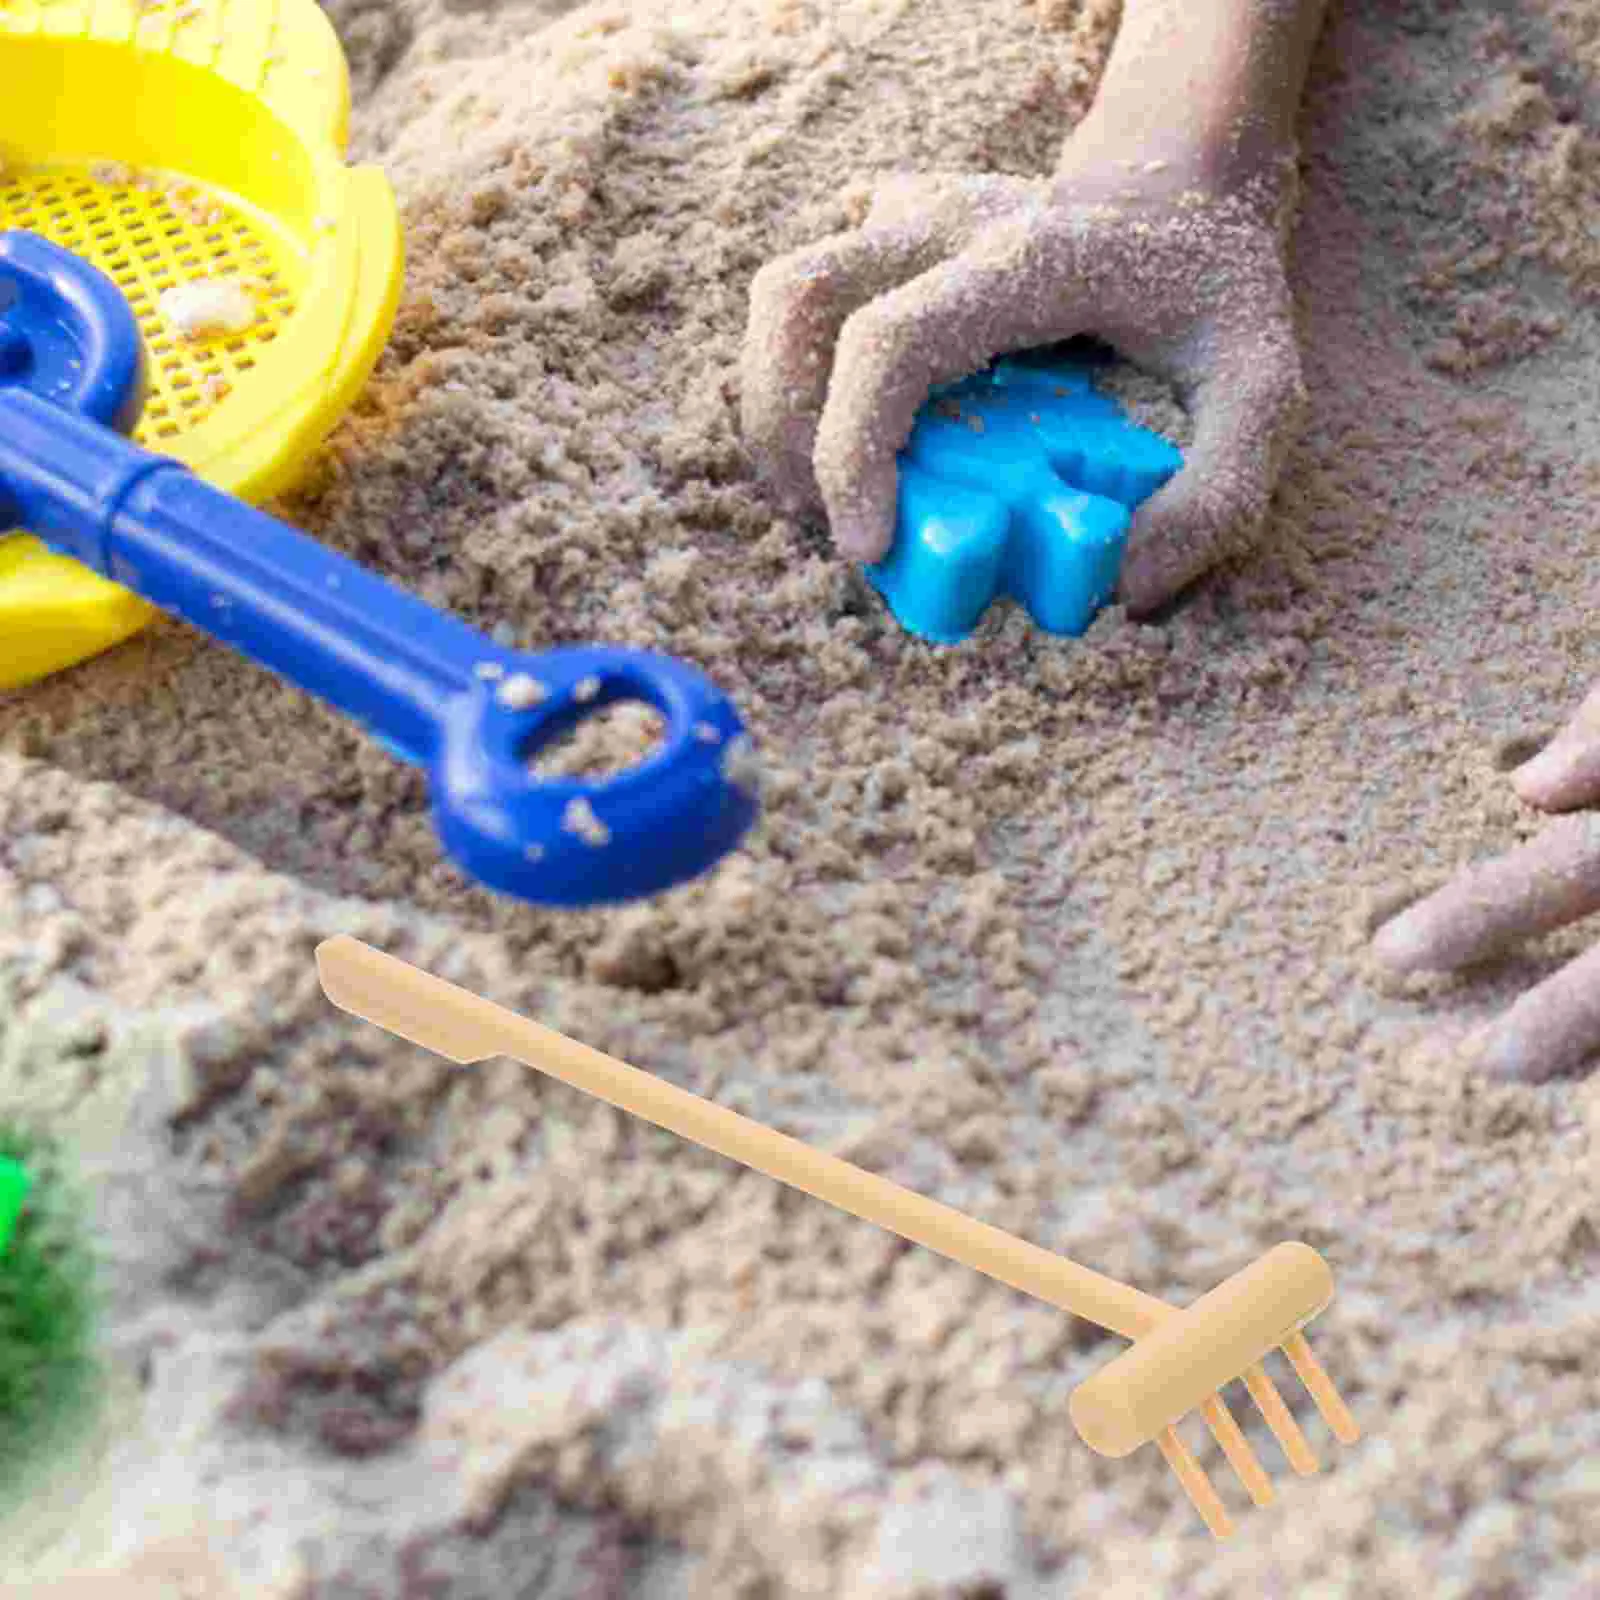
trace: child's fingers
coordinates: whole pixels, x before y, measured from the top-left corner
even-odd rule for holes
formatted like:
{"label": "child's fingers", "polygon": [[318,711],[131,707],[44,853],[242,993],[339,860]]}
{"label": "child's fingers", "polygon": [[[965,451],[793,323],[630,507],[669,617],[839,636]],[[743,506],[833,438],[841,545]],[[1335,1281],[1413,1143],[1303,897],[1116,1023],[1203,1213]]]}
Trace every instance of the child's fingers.
{"label": "child's fingers", "polygon": [[852,313],[876,296],[907,281],[937,261],[941,246],[928,222],[911,221],[891,228],[873,228],[831,237],[766,265],[751,282],[749,322],[741,358],[742,426],[747,441],[780,494],[796,505],[815,507],[819,500],[812,464],[815,436],[828,388],[838,333]]}
{"label": "child's fingers", "polygon": [[1526,803],[1557,812],[1600,803],[1600,685],[1590,694],[1574,717],[1547,747],[1515,772],[1512,780],[1518,794]]}
{"label": "child's fingers", "polygon": [[832,381],[816,437],[815,468],[837,545],[848,556],[868,562],[881,558],[892,541],[896,521],[897,457],[932,386],[978,371],[995,355],[1051,343],[1081,333],[1094,320],[1063,291],[1062,272],[1023,218],[1014,227],[995,231],[978,250],[967,252],[863,307],[848,320],[839,338]]}
{"label": "child's fingers", "polygon": [[1478,1063],[1496,1077],[1534,1083],[1574,1070],[1600,1053],[1600,946],[1594,948],[1524,995],[1505,1013],[1477,1035],[1470,1046]]}
{"label": "child's fingers", "polygon": [[1296,338],[1286,308],[1247,335],[1239,334],[1213,346],[1192,400],[1196,430],[1184,469],[1135,516],[1119,584],[1119,597],[1134,615],[1148,612],[1166,603],[1225,556],[1247,543],[1266,516],[1283,451],[1298,427],[1305,402]]}
{"label": "child's fingers", "polygon": [[1379,960],[1395,972],[1447,971],[1496,955],[1517,942],[1560,928],[1600,908],[1600,815],[1575,817],[1552,823],[1531,843],[1503,857],[1467,871],[1433,895],[1408,908],[1378,931],[1372,946]]}

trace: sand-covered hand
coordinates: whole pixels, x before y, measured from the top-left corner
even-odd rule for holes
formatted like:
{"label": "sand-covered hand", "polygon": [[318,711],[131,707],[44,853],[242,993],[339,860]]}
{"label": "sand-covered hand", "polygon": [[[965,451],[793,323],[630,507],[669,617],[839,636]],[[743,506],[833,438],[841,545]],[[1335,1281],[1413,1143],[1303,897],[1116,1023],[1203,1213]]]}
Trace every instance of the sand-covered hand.
{"label": "sand-covered hand", "polygon": [[1139,511],[1129,538],[1119,597],[1136,614],[1160,606],[1221,559],[1246,547],[1263,521],[1284,451],[1302,417],[1303,385],[1284,262],[1284,229],[1257,197],[1197,191],[1164,171],[1131,173],[1119,167],[1036,180],[990,176],[902,178],[884,184],[859,229],[835,235],[770,263],[754,279],[742,371],[743,424],[752,451],[791,509],[825,512],[842,553],[868,563],[884,556],[894,536],[897,487],[896,459],[932,386],[977,371],[996,356],[1092,334],[1176,385],[1194,415],[1194,439],[1185,469]]}
{"label": "sand-covered hand", "polygon": [[[1532,842],[1505,856],[1466,871],[1436,893],[1406,910],[1379,930],[1373,947],[1380,960],[1394,971],[1452,970],[1497,955],[1519,942],[1569,925],[1600,908],[1600,809],[1600,785],[1600,690],[1597,686],[1574,717],[1549,745],[1512,775],[1519,797],[1542,810],[1579,813],[1552,821]],[[1472,1040],[1473,1054],[1490,1071],[1502,1077],[1539,1081],[1576,1068],[1600,1051],[1600,944],[1530,990]]]}

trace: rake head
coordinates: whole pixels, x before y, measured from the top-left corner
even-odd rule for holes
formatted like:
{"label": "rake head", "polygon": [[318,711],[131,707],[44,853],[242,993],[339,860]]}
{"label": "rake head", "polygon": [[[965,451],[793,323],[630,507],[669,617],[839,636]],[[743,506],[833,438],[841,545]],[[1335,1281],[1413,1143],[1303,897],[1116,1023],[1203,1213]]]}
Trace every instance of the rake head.
{"label": "rake head", "polygon": [[1300,1330],[1332,1301],[1334,1286],[1331,1271],[1318,1253],[1300,1242],[1279,1245],[1185,1309],[1171,1316],[1073,1393],[1068,1409],[1081,1439],[1099,1454],[1119,1458],[1154,1440],[1208,1527],[1220,1539],[1233,1531],[1229,1515],[1206,1475],[1177,1434],[1175,1424],[1197,1408],[1256,1505],[1268,1506],[1274,1498],[1271,1483],[1218,1391],[1235,1377],[1241,1378],[1294,1471],[1307,1476],[1320,1470],[1316,1456],[1261,1363],[1270,1350],[1281,1347],[1336,1439],[1347,1445],[1359,1439],[1361,1431]]}

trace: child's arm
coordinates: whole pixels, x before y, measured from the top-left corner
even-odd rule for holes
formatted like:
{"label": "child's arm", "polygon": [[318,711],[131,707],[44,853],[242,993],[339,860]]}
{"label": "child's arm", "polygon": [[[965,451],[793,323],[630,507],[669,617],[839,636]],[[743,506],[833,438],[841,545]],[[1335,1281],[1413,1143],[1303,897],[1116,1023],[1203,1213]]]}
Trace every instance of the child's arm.
{"label": "child's arm", "polygon": [[979,175],[890,180],[861,226],[770,264],[754,279],[742,377],[745,433],[758,459],[792,507],[826,511],[840,549],[859,560],[879,560],[893,538],[897,488],[895,460],[932,385],[977,370],[996,355],[1094,333],[1181,386],[1196,416],[1186,468],[1138,512],[1124,564],[1120,595],[1134,612],[1152,609],[1248,539],[1263,519],[1284,450],[1298,424],[1304,396],[1282,250],[1294,187],[1294,118],[1326,0],[1131,0],[1095,105],[1068,141],[1055,177],[1036,181]]}
{"label": "child's arm", "polygon": [[[1444,889],[1400,914],[1379,931],[1374,945],[1379,958],[1394,972],[1452,970],[1494,955],[1520,941],[1572,923],[1600,908],[1600,810],[1551,823],[1533,842],[1507,856],[1462,874]],[[1499,1077],[1536,1081],[1577,1068],[1600,1052],[1600,945],[1532,989],[1471,1042],[1480,1064]],[[1596,688],[1569,724],[1546,749],[1515,773],[1512,780],[1521,799],[1546,811],[1563,812],[1600,806],[1600,687]]]}
{"label": "child's arm", "polygon": [[1189,187],[1213,193],[1240,193],[1292,170],[1299,105],[1326,0],[1129,0],[1093,106],[1065,145],[1062,176],[1082,170],[1112,170],[1120,160],[1140,164],[1163,160]]}

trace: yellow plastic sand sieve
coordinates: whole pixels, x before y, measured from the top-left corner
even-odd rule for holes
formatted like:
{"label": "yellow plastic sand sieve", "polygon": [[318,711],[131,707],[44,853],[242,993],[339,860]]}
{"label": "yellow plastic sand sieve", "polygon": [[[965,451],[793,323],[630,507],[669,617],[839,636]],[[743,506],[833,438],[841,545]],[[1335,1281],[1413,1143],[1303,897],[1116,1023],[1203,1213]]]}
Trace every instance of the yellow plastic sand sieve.
{"label": "yellow plastic sand sieve", "polygon": [[[344,165],[350,97],[346,62],[328,18],[309,0],[0,0],[0,230],[23,229],[46,237],[106,271],[130,299],[149,353],[150,395],[135,438],[246,501],[259,502],[288,487],[368,379],[391,329],[401,287],[403,242],[393,192],[377,168]],[[25,535],[0,536],[0,690],[18,687],[78,662],[130,636],[158,614],[147,603]],[[236,279],[255,306],[255,323],[236,335],[194,341],[172,324],[160,301],[169,289],[217,277]]]}

